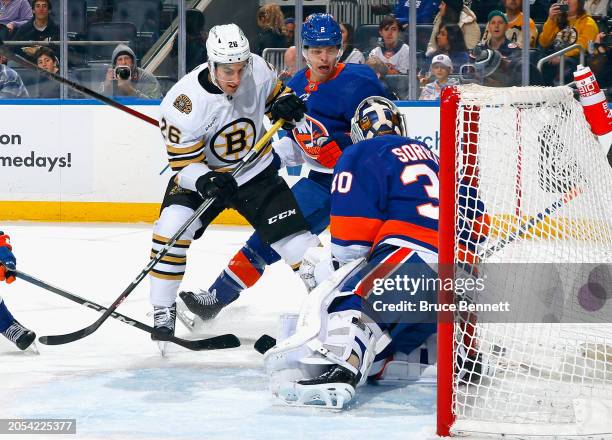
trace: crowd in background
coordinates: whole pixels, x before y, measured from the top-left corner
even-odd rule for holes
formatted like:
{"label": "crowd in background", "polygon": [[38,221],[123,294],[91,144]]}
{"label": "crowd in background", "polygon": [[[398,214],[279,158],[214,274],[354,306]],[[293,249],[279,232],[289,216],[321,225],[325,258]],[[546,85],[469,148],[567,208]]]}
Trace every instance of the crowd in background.
{"label": "crowd in background", "polygon": [[[417,73],[419,84],[419,99],[435,100],[446,85],[477,81],[492,86],[509,86],[522,84],[522,0],[418,0],[416,14],[418,31],[427,38],[419,37],[416,51],[417,65],[411,65],[411,49],[408,44],[409,0],[399,0],[395,6],[375,5],[371,8],[378,22],[355,27],[350,23],[341,23],[343,42],[341,63],[364,63],[370,66],[385,85],[391,97],[405,99],[407,89],[407,74],[412,71]],[[612,29],[609,17],[609,0],[536,0],[531,2],[530,37],[530,85],[556,85],[570,82],[572,72],[579,63],[580,48],[565,52],[564,72],[560,73],[561,56],[550,57],[539,70],[536,65],[541,58],[577,43],[584,52],[588,64],[596,74],[603,88],[612,87],[609,51]],[[68,72],[67,77],[78,81],[96,69],[102,72],[97,84],[88,83],[97,91],[110,96],[129,96],[141,98],[159,98],[176,79],[164,74],[164,63],[152,74],[140,67],[138,61],[164,31],[164,23],[147,11],[129,43],[98,50],[106,62],[103,71],[98,60],[78,47],[71,47],[69,55],[72,64],[79,64],[81,59],[88,59],[81,68]],[[0,39],[30,43],[14,47],[17,53],[47,71],[61,73],[57,47],[35,42],[59,41],[60,28],[52,18],[53,5],[51,0],[0,0]],[[258,9],[256,19],[259,34],[251,44],[252,52],[265,56],[268,49],[283,49],[282,63],[275,63],[283,78],[290,78],[295,72],[298,54],[294,46],[294,35],[301,27],[292,16],[285,16],[277,4],[264,4]],[[40,75],[30,82],[20,79],[26,73],[5,58],[0,58],[0,98],[32,97],[39,98],[58,98],[59,84]],[[201,11],[187,10],[186,55],[186,70],[191,71],[206,59],[205,34],[205,16]],[[176,37],[165,65],[176,65],[178,54]],[[110,22],[115,21],[117,11],[106,8],[101,13]],[[68,97],[80,97],[73,92]]]}

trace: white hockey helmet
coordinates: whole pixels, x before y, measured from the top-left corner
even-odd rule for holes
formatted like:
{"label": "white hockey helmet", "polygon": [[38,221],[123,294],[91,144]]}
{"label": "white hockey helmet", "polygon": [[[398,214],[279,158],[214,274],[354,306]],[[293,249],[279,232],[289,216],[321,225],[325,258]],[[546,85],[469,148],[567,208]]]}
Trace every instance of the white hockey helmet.
{"label": "white hockey helmet", "polygon": [[208,64],[212,82],[218,86],[215,69],[218,64],[232,64],[246,61],[247,64],[245,74],[250,72],[252,65],[252,57],[248,40],[241,29],[235,24],[215,25],[210,31],[206,42],[206,46],[208,57]]}

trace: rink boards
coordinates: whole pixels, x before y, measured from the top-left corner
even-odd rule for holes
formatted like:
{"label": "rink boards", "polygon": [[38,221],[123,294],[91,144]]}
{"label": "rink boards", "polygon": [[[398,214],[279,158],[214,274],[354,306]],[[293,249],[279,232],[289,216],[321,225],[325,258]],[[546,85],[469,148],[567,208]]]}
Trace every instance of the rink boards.
{"label": "rink boards", "polygon": [[[0,189],[0,220],[128,222],[152,222],[157,218],[161,199],[171,173],[168,169],[161,174],[167,163],[165,145],[157,127],[94,100],[0,100],[0,118],[3,122],[0,132],[0,167],[2,178]],[[439,145],[439,106],[437,102],[399,102],[400,109],[407,115],[410,136],[421,139],[436,151]],[[138,111],[158,119],[159,101],[131,100],[121,101]],[[234,211],[227,210],[215,222],[222,224],[245,224],[245,220]],[[283,174],[291,184],[308,171],[297,167]]]}

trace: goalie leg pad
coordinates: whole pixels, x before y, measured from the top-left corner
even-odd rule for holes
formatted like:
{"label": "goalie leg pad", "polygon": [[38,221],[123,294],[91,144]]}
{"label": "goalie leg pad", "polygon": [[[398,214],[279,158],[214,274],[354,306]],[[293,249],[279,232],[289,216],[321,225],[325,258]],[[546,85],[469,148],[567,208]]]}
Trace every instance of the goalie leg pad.
{"label": "goalie leg pad", "polygon": [[270,378],[270,388],[273,393],[287,403],[293,405],[315,405],[323,407],[339,409],[354,397],[354,383],[332,382],[309,385],[296,384],[298,381],[316,378],[335,366],[340,366],[351,372],[361,384],[365,382],[375,354],[376,343],[382,332],[359,311],[350,309],[336,311],[330,307],[335,299],[342,303],[344,298],[353,296],[352,292],[342,292],[337,288],[360,267],[363,261],[355,261],[344,266],[310,293],[301,309],[296,325],[295,333],[281,341],[264,355],[264,362]]}
{"label": "goalie leg pad", "polygon": [[382,333],[376,324],[370,321],[367,317],[357,310],[345,310],[345,311],[329,313],[325,330],[321,333],[319,338],[308,342],[308,346],[312,349],[313,354],[302,359],[301,362],[305,364],[334,364],[342,366],[356,375],[358,381],[365,379],[374,359],[376,342]]}
{"label": "goalie leg pad", "polygon": [[365,323],[361,312],[354,310],[346,310],[339,312],[331,313],[319,337],[307,342],[306,347],[310,349],[297,361],[298,369],[285,372],[284,380],[280,381],[275,394],[285,403],[294,406],[310,406],[340,410],[355,397],[355,386],[365,383],[374,358],[376,343],[381,334],[378,328],[373,329]]}

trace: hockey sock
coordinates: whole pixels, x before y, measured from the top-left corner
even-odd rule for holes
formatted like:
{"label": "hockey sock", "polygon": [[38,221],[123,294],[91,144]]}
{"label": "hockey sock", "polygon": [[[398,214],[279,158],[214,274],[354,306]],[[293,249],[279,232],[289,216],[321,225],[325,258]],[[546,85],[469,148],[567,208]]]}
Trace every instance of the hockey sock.
{"label": "hockey sock", "polygon": [[3,332],[10,327],[10,326],[15,320],[11,313],[8,310],[3,300],[1,298],[0,300],[0,333]]}
{"label": "hockey sock", "polygon": [[211,286],[209,292],[216,290],[216,296],[219,301],[225,304],[228,304],[238,298],[242,290],[253,286],[262,276],[266,266],[266,262],[255,252],[249,246],[245,246],[232,258],[227,267]]}
{"label": "hockey sock", "polygon": [[242,291],[242,287],[235,282],[227,273],[225,269],[208,290],[211,292],[216,291],[216,297],[220,303],[227,305],[237,299]]}

